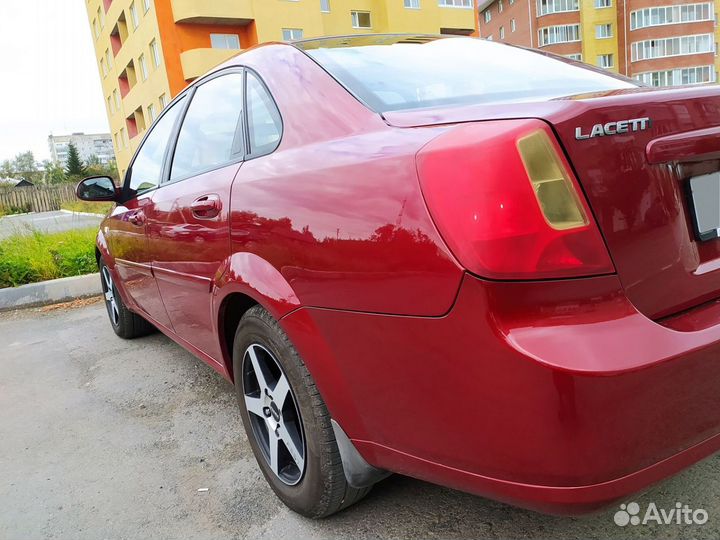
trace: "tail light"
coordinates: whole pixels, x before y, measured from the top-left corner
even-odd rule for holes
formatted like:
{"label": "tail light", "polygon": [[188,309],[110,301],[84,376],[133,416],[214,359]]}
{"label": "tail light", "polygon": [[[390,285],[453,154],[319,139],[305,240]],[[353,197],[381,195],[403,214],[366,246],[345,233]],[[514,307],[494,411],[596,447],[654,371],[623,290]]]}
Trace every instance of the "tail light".
{"label": "tail light", "polygon": [[463,266],[477,275],[494,279],[542,279],[587,276],[614,272],[613,265],[594,219],[553,134],[545,123],[538,120],[513,120],[476,123],[456,127],[431,142],[418,153],[417,164],[422,190],[430,212],[444,240]]}

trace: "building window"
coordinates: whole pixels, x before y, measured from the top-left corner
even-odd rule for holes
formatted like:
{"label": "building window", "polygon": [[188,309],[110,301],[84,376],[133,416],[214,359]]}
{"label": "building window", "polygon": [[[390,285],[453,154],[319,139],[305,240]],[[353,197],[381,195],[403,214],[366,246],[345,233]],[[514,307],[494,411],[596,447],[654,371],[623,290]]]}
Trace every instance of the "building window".
{"label": "building window", "polygon": [[161,57],[159,47],[156,40],[154,39],[149,43],[149,48],[151,53],[152,63],[154,68],[160,67],[161,61]]}
{"label": "building window", "polygon": [[604,54],[597,56],[597,66],[606,69],[614,67],[614,61],[613,54]]}
{"label": "building window", "polygon": [[321,12],[328,13],[330,12],[330,0],[320,0],[320,8]]}
{"label": "building window", "polygon": [[128,144],[128,141],[126,132],[124,127],[120,129],[120,136],[122,144],[122,148],[126,148]]}
{"label": "building window", "polygon": [[486,9],[483,13],[484,17],[484,20],[486,24],[490,23],[492,19],[492,15],[490,9]]}
{"label": "building window", "polygon": [[580,24],[571,24],[569,25],[564,25],[552,26],[539,29],[539,46],[543,46],[560,43],[576,42],[580,40]]}
{"label": "building window", "polygon": [[103,77],[106,77],[108,73],[107,67],[103,58],[102,57],[99,61],[100,66]]}
{"label": "building window", "polygon": [[420,9],[420,0],[404,0],[404,6],[405,8],[414,9]]}
{"label": "building window", "polygon": [[240,45],[239,36],[234,34],[210,34],[211,46],[212,48],[225,49],[240,49]]}
{"label": "building window", "polygon": [[139,25],[138,15],[136,9],[135,2],[130,3],[129,11],[130,17],[133,30],[137,29]]}
{"label": "building window", "polygon": [[472,9],[472,0],[438,0],[438,5],[441,7],[467,8]]}
{"label": "building window", "polygon": [[516,23],[515,19],[511,19],[510,23],[511,31],[511,32],[515,32],[516,30]]}
{"label": "building window", "polygon": [[93,19],[92,24],[93,30],[93,34],[96,40],[98,39],[100,34],[98,24],[97,19]]}
{"label": "building window", "polygon": [[111,96],[107,96],[106,100],[107,100],[108,113],[112,115],[113,112]]}
{"label": "building window", "polygon": [[145,14],[150,9],[151,5],[151,0],[143,0],[143,8]]}
{"label": "building window", "polygon": [[282,39],[285,41],[299,40],[303,38],[303,30],[295,28],[286,28],[282,30]]}
{"label": "building window", "polygon": [[163,93],[163,94],[159,96],[159,100],[161,108],[161,110],[165,108],[167,106],[168,102],[166,94]]}
{"label": "building window", "polygon": [[113,99],[115,104],[115,108],[116,110],[120,110],[120,106],[121,104],[119,94],[117,89],[113,89]]}
{"label": "building window", "polygon": [[580,53],[575,53],[565,56],[569,59],[577,61],[582,61],[582,54]]}
{"label": "building window", "polygon": [[358,29],[367,29],[372,28],[370,12],[364,11],[351,11],[352,27]]}
{"label": "building window", "polygon": [[493,41],[493,37],[494,36],[490,35],[485,38],[488,41]]}
{"label": "building window", "polygon": [[503,26],[502,25],[499,29],[499,37],[502,41],[505,37],[505,30]]}
{"label": "building window", "polygon": [[631,57],[632,61],[636,61],[657,58],[694,54],[710,53],[714,51],[714,42],[712,34],[701,34],[697,35],[684,36],[635,42],[631,44]]}
{"label": "building window", "polygon": [[156,119],[157,115],[154,104],[150,103],[147,107],[148,117],[151,124]]}
{"label": "building window", "polygon": [[501,13],[503,12],[503,0],[498,0],[498,12]]}
{"label": "building window", "polygon": [[515,0],[509,0],[509,5],[513,5]]}
{"label": "building window", "polygon": [[613,34],[612,31],[612,24],[602,24],[600,25],[596,25],[595,29],[596,31],[596,39],[604,39],[611,38]]}
{"label": "building window", "polygon": [[647,8],[631,12],[630,17],[630,29],[634,30],[652,26],[656,26],[714,20],[713,3],[699,3],[695,4],[664,6]]}
{"label": "building window", "polygon": [[670,70],[641,73],[636,75],[635,79],[644,84],[652,86],[677,86],[691,84],[714,83],[717,78],[714,66],[698,66],[700,67],[681,68]]}
{"label": "building window", "polygon": [[148,77],[148,70],[146,60],[144,54],[141,54],[138,59],[139,66],[141,75],[141,80],[145,81]]}
{"label": "building window", "polygon": [[539,16],[555,13],[577,11],[579,10],[579,0],[537,0],[537,11]]}
{"label": "building window", "polygon": [[602,8],[608,8],[612,6],[612,0],[595,0],[595,8],[601,9]]}
{"label": "building window", "polygon": [[112,56],[109,49],[106,49],[105,52],[105,60],[109,70],[110,69],[113,67]]}

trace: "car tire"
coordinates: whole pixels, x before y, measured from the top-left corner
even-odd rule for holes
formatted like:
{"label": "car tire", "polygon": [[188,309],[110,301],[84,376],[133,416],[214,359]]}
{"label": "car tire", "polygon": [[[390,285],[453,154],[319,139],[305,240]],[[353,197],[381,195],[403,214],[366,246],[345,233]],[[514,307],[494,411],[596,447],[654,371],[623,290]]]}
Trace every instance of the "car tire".
{"label": "car tire", "polygon": [[155,327],[139,315],[135,314],[126,307],[114,284],[109,268],[101,258],[99,264],[102,290],[105,304],[112,328],[119,337],[126,339],[131,339],[147,335],[155,331]]}
{"label": "car tire", "polygon": [[[323,518],[350,506],[361,499],[370,491],[371,487],[357,489],[347,483],[329,412],[310,374],[301,358],[276,320],[262,306],[254,306],[243,315],[235,334],[233,350],[233,369],[236,390],[243,423],[255,457],[268,483],[283,503],[296,512],[309,518]],[[249,400],[266,399],[263,388],[268,389],[278,402],[282,397],[277,390],[283,375],[289,389],[274,433],[269,425],[275,425],[273,421],[272,403],[262,415],[257,414],[257,403],[248,405]],[[302,459],[305,468],[297,474],[297,462],[281,434],[292,435],[293,427],[298,428],[295,438],[296,442],[302,440],[303,448],[291,442]],[[278,436],[276,466],[274,471],[268,456],[272,436]],[[264,386],[260,385],[255,370],[258,365],[268,383]],[[288,465],[283,466],[282,453]],[[293,399],[294,409],[288,402]]]}

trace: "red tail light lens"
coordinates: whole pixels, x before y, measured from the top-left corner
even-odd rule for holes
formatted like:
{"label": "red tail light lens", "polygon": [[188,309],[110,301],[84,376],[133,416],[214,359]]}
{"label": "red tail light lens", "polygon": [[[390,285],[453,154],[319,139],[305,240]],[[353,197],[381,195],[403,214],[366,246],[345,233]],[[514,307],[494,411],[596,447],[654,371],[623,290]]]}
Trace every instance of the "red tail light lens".
{"label": "red tail light lens", "polygon": [[612,261],[580,188],[549,127],[540,120],[513,120],[475,123],[457,127],[435,139],[418,153],[417,164],[422,190],[432,216],[441,234],[462,265],[475,274],[494,279],[542,279],[587,276],[614,272]]}

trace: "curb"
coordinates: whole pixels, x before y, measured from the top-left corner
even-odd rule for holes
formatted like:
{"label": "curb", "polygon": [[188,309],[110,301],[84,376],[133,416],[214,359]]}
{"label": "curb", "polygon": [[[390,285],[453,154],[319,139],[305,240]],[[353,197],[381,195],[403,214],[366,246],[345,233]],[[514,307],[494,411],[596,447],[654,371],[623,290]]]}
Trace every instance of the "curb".
{"label": "curb", "polygon": [[100,295],[101,289],[99,272],[87,275],[70,277],[23,285],[18,287],[0,288],[0,311],[29,307],[33,307]]}
{"label": "curb", "polygon": [[25,213],[14,214],[10,214],[2,216],[0,216],[0,219],[9,218],[11,218],[25,216],[29,215],[33,212],[23,212]]}

